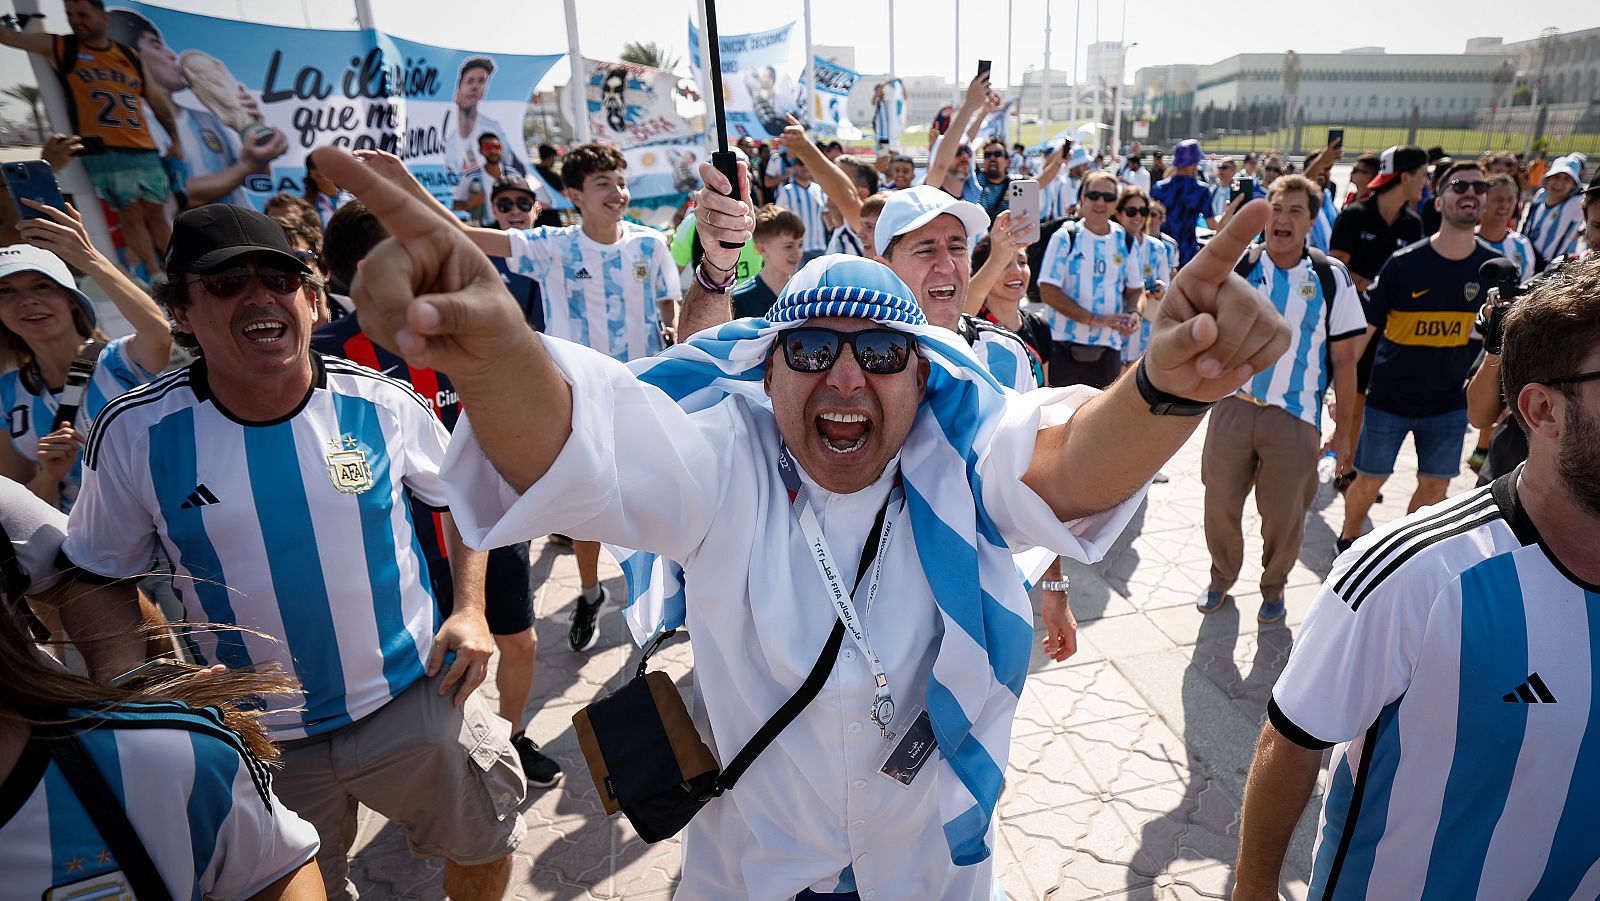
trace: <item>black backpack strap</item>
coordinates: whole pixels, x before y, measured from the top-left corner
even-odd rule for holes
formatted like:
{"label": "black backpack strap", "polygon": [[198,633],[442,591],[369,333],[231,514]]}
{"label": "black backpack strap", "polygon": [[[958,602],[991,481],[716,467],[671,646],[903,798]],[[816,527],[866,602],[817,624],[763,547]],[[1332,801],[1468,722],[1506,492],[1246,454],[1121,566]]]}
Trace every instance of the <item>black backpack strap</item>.
{"label": "black backpack strap", "polygon": [[[836,620],[821,653],[802,685],[745,745],[717,777],[717,793],[729,790],[760,753],[765,750],[817,695],[831,672],[841,647],[845,629],[842,620]],[[857,589],[876,557],[889,504],[887,497],[863,547],[856,585]]]}
{"label": "black backpack strap", "polygon": [[139,901],[173,901],[172,896],[113,791],[76,733],[66,726],[42,731],[46,747],[123,872]]}
{"label": "black backpack strap", "polygon": [[1235,273],[1247,279],[1258,263],[1264,247],[1261,243],[1255,243],[1248,248],[1234,268]]}
{"label": "black backpack strap", "polygon": [[147,78],[140,53],[134,48],[112,40],[112,45],[124,56],[137,72],[141,82],[146,82]]}

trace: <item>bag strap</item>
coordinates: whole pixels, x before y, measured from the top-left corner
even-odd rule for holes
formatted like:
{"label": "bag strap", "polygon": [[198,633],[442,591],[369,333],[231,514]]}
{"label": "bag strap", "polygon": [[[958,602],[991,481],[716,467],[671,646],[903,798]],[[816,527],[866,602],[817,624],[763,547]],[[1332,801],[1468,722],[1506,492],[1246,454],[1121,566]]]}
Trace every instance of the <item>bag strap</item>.
{"label": "bag strap", "polygon": [[71,34],[62,37],[62,55],[60,59],[55,60],[55,68],[58,79],[63,80],[75,70],[78,61],[79,43],[77,36]]}
{"label": "bag strap", "polygon": [[[817,695],[831,672],[840,649],[845,629],[843,622],[837,618],[821,653],[804,682],[796,691],[745,745],[717,777],[714,793],[719,794],[730,789],[761,752],[765,750]],[[879,511],[862,551],[856,588],[875,560],[889,505],[888,498]]]}
{"label": "bag strap", "polygon": [[68,728],[58,727],[44,732],[46,746],[113,856],[117,861],[139,901],[173,901],[172,896],[104,776],[91,758],[78,735]]}

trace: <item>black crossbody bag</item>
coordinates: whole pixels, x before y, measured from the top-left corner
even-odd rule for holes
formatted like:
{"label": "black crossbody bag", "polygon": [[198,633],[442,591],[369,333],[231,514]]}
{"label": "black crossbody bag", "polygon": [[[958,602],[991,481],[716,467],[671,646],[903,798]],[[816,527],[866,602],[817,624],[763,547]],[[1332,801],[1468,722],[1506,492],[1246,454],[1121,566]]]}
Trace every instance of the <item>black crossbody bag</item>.
{"label": "black crossbody bag", "polygon": [[[845,630],[837,618],[819,656],[802,684],[722,770],[696,729],[677,688],[665,671],[645,672],[649,657],[677,630],[661,633],[646,647],[635,677],[617,691],[584,707],[573,718],[575,733],[607,815],[622,811],[644,841],[654,843],[678,834],[704,805],[732,787],[751,764],[819,693],[838,657]],[[887,498],[863,547],[856,588],[875,561],[889,505]]]}

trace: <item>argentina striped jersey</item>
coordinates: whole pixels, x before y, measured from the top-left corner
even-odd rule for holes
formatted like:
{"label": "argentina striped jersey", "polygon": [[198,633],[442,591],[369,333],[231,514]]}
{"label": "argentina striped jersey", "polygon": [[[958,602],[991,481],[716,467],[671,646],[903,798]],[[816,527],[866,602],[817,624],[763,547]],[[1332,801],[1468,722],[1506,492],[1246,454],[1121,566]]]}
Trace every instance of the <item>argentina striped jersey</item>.
{"label": "argentina striped jersey", "polygon": [[[0,374],[0,401],[7,413],[7,422],[12,446],[24,460],[35,462],[39,440],[56,430],[55,414],[59,406],[58,393],[44,386],[35,366],[27,366]],[[150,380],[152,376],[134,361],[127,350],[132,335],[110,341],[102,351],[74,423],[74,429],[87,436],[94,420],[109,401]],[[81,477],[81,458],[62,482],[59,509],[69,513],[77,496]]]}
{"label": "argentina striped jersey", "polygon": [[315,381],[300,410],[280,421],[250,425],[237,420],[210,395],[203,360],[124,396],[107,407],[92,432],[84,455],[85,481],[62,551],[72,562],[100,576],[121,578],[147,572],[158,543],[175,566],[175,585],[188,621],[246,626],[270,637],[238,632],[196,632],[187,639],[200,661],[237,668],[273,660],[303,683],[303,697],[275,698],[267,722],[274,741],[325,733],[371,714],[420,679],[440,619],[423,553],[412,521],[410,497],[435,508],[446,504],[437,474],[449,437],[428,403],[403,383],[336,358],[313,354]]}
{"label": "argentina striped jersey", "polygon": [[1535,276],[1536,260],[1532,245],[1528,238],[1514,229],[1509,229],[1500,241],[1489,241],[1480,234],[1478,240],[1483,245],[1512,261],[1517,267],[1519,278],[1525,281]]}
{"label": "argentina striped jersey", "polygon": [[828,234],[822,215],[826,197],[820,186],[814,181],[804,186],[791,179],[779,186],[774,201],[777,205],[792,212],[800,218],[805,228],[802,244],[802,252],[824,251],[827,243]]}
{"label": "argentina striped jersey", "polygon": [[1515,492],[1520,469],[1486,487],[1418,511],[1365,537],[1337,560],[1308,616],[1268,707],[1276,730],[1308,748],[1335,744],[1313,859],[1309,899],[1588,899],[1600,896],[1600,830],[1593,825],[1600,794],[1600,589],[1577,581],[1551,556]]}
{"label": "argentina striped jersey", "polygon": [[1270,300],[1289,326],[1291,338],[1290,346],[1274,364],[1253,377],[1242,390],[1261,400],[1279,407],[1321,431],[1322,400],[1331,378],[1328,350],[1330,343],[1364,335],[1368,326],[1364,311],[1347,269],[1337,260],[1328,258],[1337,288],[1335,298],[1324,298],[1322,284],[1307,252],[1291,270],[1280,269],[1263,249],[1256,265],[1246,277],[1250,284]]}
{"label": "argentina striped jersey", "polygon": [[622,361],[652,355],[664,349],[658,304],[681,298],[679,277],[664,236],[652,229],[625,221],[620,224],[622,239],[614,244],[601,244],[582,232],[581,226],[551,227],[507,231],[511,249],[508,262],[512,271],[532,278],[540,284],[545,314],[545,332],[595,349]]}
{"label": "argentina striped jersey", "polygon": [[1080,187],[1079,180],[1069,175],[1059,175],[1043,188],[1041,202],[1041,222],[1064,217],[1078,202]]}
{"label": "argentina striped jersey", "polygon": [[1317,214],[1312,228],[1307,237],[1307,243],[1325,253],[1328,252],[1334,222],[1337,218],[1339,212],[1334,199],[1334,191],[1324,188],[1323,195],[1323,203]]}
{"label": "argentina striped jersey", "polygon": [[1575,192],[1559,203],[1552,205],[1545,203],[1545,191],[1541,188],[1536,193],[1526,212],[1518,230],[1528,238],[1539,257],[1546,262],[1575,251],[1578,239],[1583,230],[1583,216],[1579,192]]}
{"label": "argentina striped jersey", "polygon": [[[1134,252],[1138,257],[1142,279],[1141,284],[1148,287],[1153,279],[1171,283],[1171,262],[1173,257],[1169,255],[1167,244],[1158,238],[1146,235],[1140,235],[1135,238]],[[1148,344],[1154,310],[1146,310],[1140,321],[1140,330],[1126,338],[1122,351],[1123,362],[1132,362],[1142,355]]]}
{"label": "argentina striped jersey", "polygon": [[[283,806],[271,792],[269,771],[223,723],[215,709],[193,709],[176,702],[125,705],[80,719],[79,739],[120,804],[172,898],[249,898],[311,860],[318,847],[316,829]],[[4,898],[131,898],[121,865],[48,751],[43,738],[29,741],[0,791],[0,871],[5,874]]]}
{"label": "argentina striped jersey", "polygon": [[[1065,225],[1053,235],[1042,259],[1039,282],[1057,286],[1070,299],[1093,314],[1105,316],[1123,312],[1123,289],[1144,286],[1139,258],[1129,251],[1126,233],[1119,224],[1112,222],[1106,235],[1096,235],[1080,222],[1076,228],[1076,240]],[[1125,337],[1111,328],[1096,328],[1074,321],[1053,308],[1047,308],[1045,314],[1054,341],[1122,348]]]}
{"label": "argentina striped jersey", "polygon": [[828,254],[842,254],[854,256],[867,256],[862,242],[858,234],[845,222],[835,229],[829,240],[826,250]]}

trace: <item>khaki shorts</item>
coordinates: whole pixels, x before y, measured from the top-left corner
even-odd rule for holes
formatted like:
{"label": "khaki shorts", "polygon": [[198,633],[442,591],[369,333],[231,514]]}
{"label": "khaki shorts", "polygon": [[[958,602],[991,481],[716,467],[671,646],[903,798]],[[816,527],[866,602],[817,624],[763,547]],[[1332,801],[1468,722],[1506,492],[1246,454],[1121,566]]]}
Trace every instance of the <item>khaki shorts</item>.
{"label": "khaki shorts", "polygon": [[493,862],[513,852],[526,833],[518,810],[526,793],[525,779],[510,740],[510,724],[495,715],[477,691],[459,710],[452,704],[453,695],[438,696],[439,677],[422,679],[373,714],[327,735],[283,743],[282,770],[272,786],[283,803],[316,827],[322,844],[317,858],[330,899],[355,896],[348,882],[348,851],[355,838],[357,804],[363,804],[405,829],[412,853],[420,857],[441,857],[465,866]]}

